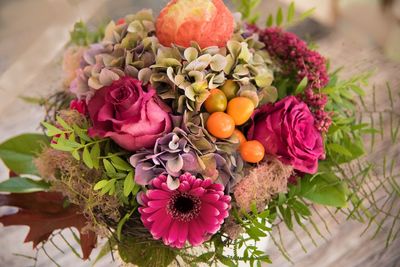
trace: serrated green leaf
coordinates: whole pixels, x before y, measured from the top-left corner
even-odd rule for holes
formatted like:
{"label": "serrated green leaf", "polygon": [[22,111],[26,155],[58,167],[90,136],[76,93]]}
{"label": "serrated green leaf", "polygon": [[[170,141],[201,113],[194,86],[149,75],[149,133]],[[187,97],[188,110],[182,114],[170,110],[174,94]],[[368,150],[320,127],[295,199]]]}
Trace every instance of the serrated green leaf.
{"label": "serrated green leaf", "polygon": [[41,152],[44,147],[48,146],[49,140],[46,136],[39,134],[23,134],[7,140],[0,145],[0,157],[3,161],[6,166],[11,170],[19,174],[33,174],[37,175],[38,173],[35,166],[33,162],[34,157]]}
{"label": "serrated green leaf", "polygon": [[50,188],[50,184],[42,180],[38,181],[23,177],[13,177],[0,183],[0,192],[17,193],[26,193],[42,191],[48,190]]}

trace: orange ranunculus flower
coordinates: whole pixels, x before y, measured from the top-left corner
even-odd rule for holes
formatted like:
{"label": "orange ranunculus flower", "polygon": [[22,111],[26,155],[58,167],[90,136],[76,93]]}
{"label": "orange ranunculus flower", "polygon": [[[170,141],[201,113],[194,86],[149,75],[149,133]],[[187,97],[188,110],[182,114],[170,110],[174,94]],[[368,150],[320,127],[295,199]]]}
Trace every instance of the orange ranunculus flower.
{"label": "orange ranunculus flower", "polygon": [[160,43],[166,46],[170,46],[174,44],[189,48],[191,42],[196,42],[203,48],[211,46],[216,46],[223,47],[232,36],[234,29],[234,19],[232,14],[224,4],[222,0],[172,0],[161,12],[157,20],[156,27],[156,33]]}

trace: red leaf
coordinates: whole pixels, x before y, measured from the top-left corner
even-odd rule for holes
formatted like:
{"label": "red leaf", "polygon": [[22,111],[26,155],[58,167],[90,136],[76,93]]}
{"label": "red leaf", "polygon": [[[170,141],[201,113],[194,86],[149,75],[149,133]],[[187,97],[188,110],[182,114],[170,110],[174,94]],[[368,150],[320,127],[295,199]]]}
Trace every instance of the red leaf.
{"label": "red leaf", "polygon": [[12,178],[13,177],[17,177],[18,175],[18,174],[11,170],[9,172],[9,177]]}
{"label": "red leaf", "polygon": [[20,208],[17,213],[0,217],[0,221],[4,226],[15,225],[28,225],[30,229],[24,242],[33,242],[34,248],[41,242],[47,240],[54,230],[72,227],[77,228],[80,234],[81,244],[83,255],[83,259],[88,259],[92,250],[95,246],[97,241],[97,235],[92,231],[82,231],[87,224],[87,220],[81,212],[80,208],[76,205],[71,204],[67,207],[64,207],[64,198],[61,193],[53,192],[34,192],[36,193],[13,194],[4,195],[0,193],[0,206],[12,206]]}

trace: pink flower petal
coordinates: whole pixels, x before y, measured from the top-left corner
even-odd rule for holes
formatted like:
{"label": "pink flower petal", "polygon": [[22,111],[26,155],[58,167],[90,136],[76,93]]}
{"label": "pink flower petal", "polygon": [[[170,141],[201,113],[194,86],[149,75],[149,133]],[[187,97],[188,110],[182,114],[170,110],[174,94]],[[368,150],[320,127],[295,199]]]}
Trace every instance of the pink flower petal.
{"label": "pink flower petal", "polygon": [[[143,224],[148,229],[155,239],[162,239],[165,244],[172,247],[180,248],[184,247],[187,241],[193,246],[202,244],[209,235],[217,232],[220,228],[225,218],[229,215],[228,211],[230,206],[230,197],[224,195],[223,186],[218,184],[213,184],[208,180],[204,181],[193,176],[189,173],[179,176],[180,185],[177,190],[172,191],[168,189],[166,182],[166,177],[162,175],[152,180],[153,189],[148,190],[146,194],[143,198],[142,205],[139,210]],[[182,201],[186,198],[192,198],[196,206],[188,213],[183,213],[177,207],[169,206],[174,204],[180,197]]]}

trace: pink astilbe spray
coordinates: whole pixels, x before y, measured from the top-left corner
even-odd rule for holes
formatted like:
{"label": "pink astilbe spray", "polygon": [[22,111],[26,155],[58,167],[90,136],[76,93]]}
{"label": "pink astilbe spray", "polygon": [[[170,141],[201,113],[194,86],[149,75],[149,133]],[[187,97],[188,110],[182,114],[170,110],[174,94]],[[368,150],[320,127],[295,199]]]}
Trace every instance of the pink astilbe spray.
{"label": "pink astilbe spray", "polygon": [[287,32],[280,28],[274,27],[263,29],[259,29],[257,26],[251,25],[247,27],[250,32],[255,32],[260,35],[260,39],[266,46],[265,48],[273,59],[281,66],[284,75],[292,76],[299,82],[306,76],[308,80],[308,84],[304,92],[303,99],[314,113],[316,128],[320,131],[327,132],[332,122],[329,113],[324,110],[327,102],[327,96],[319,91],[328,84],[329,78],[326,67],[326,59],[318,53],[308,48],[306,43],[293,33]]}
{"label": "pink astilbe spray", "polygon": [[199,179],[189,173],[185,173],[179,177],[180,186],[174,190],[169,189],[166,175],[161,175],[151,181],[152,188],[142,195],[141,199],[143,203],[139,210],[143,224],[150,232],[155,239],[162,239],[165,245],[178,248],[183,248],[187,240],[193,246],[200,245],[219,230],[224,220],[229,214],[231,197],[224,194],[224,189],[223,185],[213,183],[211,179]]}

